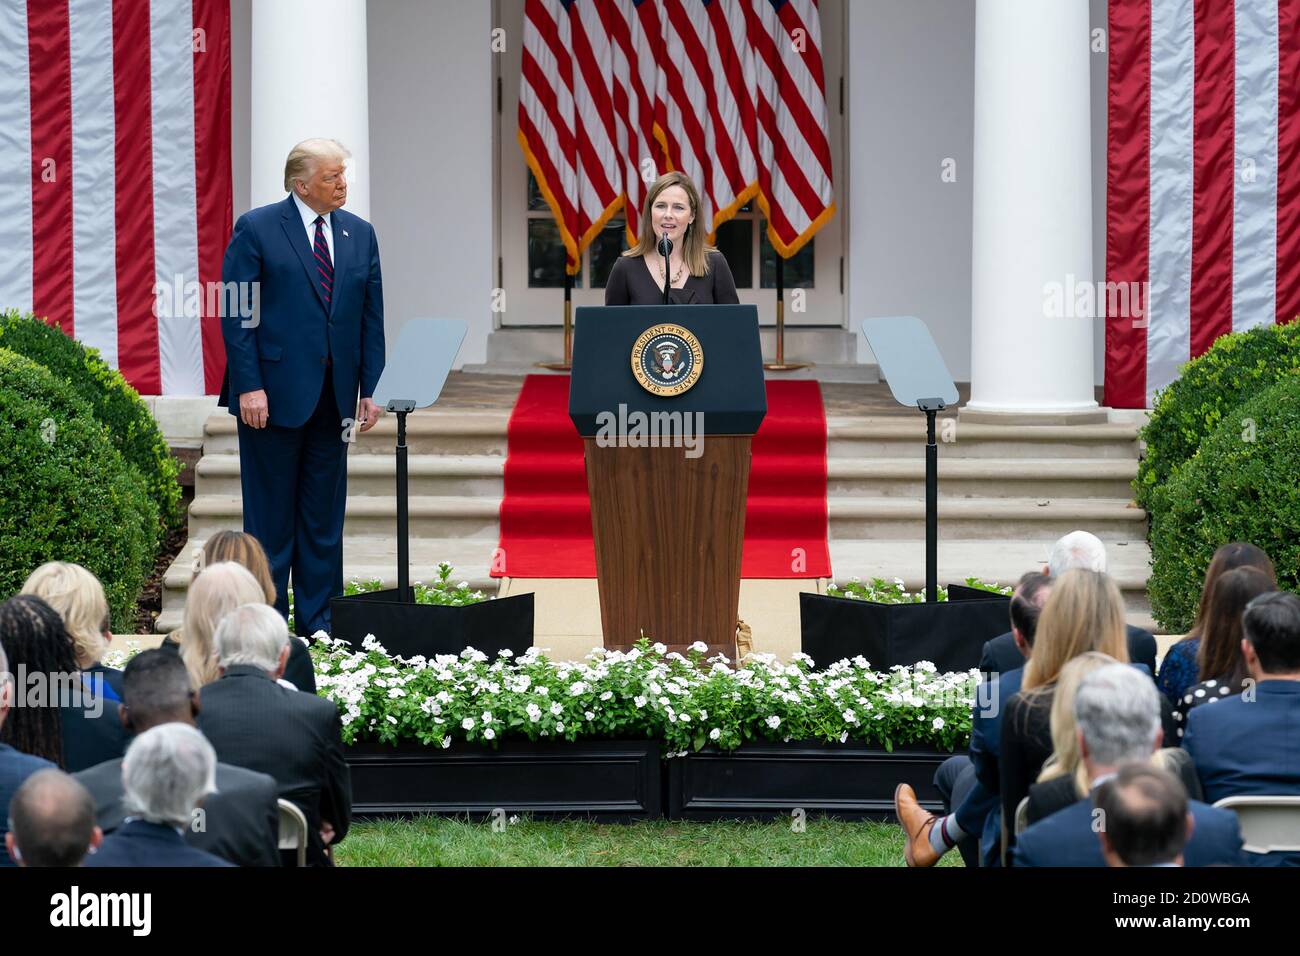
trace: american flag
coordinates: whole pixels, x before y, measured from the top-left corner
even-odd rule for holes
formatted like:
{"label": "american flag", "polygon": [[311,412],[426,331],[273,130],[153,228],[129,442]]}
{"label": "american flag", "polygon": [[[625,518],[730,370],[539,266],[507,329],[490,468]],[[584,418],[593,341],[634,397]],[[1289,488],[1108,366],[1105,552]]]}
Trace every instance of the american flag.
{"label": "american flag", "polygon": [[[574,273],[584,250],[608,219],[625,207],[629,241],[634,239],[647,184],[669,169],[685,171],[702,193],[701,220],[709,236],[754,198],[768,219],[768,236],[782,256],[794,255],[834,213],[832,174],[817,0],[526,0],[518,137],[527,161],[555,217]],[[597,104],[594,113],[582,110],[583,102]],[[606,103],[613,114],[599,112]]]}
{"label": "american flag", "polygon": [[205,291],[218,281],[232,214],[229,0],[0,0],[0,261],[0,307],[34,312],[101,353],[140,393],[154,395],[216,394],[225,364],[220,325]]}
{"label": "american flag", "polygon": [[1107,302],[1105,402],[1114,407],[1150,407],[1157,391],[1175,380],[1183,363],[1203,353],[1221,334],[1292,319],[1300,312],[1300,0],[1111,0],[1109,8],[1109,137],[1107,211],[1107,286],[1146,291],[1141,308],[1117,311]]}

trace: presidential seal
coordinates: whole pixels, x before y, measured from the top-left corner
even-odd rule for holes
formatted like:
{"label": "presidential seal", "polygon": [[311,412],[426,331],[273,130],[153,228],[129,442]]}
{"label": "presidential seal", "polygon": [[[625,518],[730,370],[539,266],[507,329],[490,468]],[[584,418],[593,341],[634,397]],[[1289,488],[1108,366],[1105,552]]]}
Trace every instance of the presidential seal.
{"label": "presidential seal", "polygon": [[647,329],[636,339],[631,354],[631,365],[634,376],[642,387],[653,394],[666,397],[684,393],[696,384],[704,368],[704,353],[697,338],[688,329],[672,324],[660,324]]}

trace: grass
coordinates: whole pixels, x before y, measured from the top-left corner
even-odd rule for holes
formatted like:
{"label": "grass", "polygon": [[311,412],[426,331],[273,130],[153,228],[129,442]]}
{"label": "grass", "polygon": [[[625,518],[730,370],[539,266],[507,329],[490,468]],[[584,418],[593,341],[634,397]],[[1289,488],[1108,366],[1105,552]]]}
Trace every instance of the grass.
{"label": "grass", "polygon": [[[903,832],[893,823],[855,822],[807,819],[804,832],[794,832],[791,821],[714,823],[655,821],[626,824],[597,824],[584,821],[552,822],[520,818],[497,833],[490,822],[427,816],[406,820],[387,820],[356,823],[336,851],[336,864],[355,867],[476,866],[903,866]],[[943,866],[961,866],[960,855],[952,851],[940,862]]]}

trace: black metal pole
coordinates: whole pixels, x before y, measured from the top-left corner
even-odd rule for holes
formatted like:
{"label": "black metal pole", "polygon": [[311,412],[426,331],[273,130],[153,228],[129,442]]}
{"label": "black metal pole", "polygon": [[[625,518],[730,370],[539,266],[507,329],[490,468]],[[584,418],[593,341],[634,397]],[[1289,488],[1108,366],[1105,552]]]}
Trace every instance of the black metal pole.
{"label": "black metal pole", "polygon": [[936,409],[928,408],[926,412],[927,418],[926,471],[926,579],[927,603],[937,602],[937,474]]}
{"label": "black metal pole", "polygon": [[396,481],[398,534],[397,547],[398,575],[398,597],[401,602],[409,603],[411,599],[409,584],[409,526],[408,503],[408,448],[406,442],[406,419],[407,411],[401,409],[397,414]]}

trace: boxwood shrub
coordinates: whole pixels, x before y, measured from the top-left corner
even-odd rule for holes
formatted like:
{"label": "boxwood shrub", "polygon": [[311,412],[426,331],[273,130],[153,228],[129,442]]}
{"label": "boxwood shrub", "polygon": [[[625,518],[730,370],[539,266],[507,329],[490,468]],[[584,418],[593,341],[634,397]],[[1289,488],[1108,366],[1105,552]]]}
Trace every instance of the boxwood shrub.
{"label": "boxwood shrub", "polygon": [[70,386],[76,395],[89,404],[92,413],[108,430],[109,439],[129,464],[138,469],[166,527],[177,527],[182,518],[181,489],[177,479],[181,466],[171,454],[155,419],[139,395],[118,372],[103,361],[96,349],[88,348],[35,316],[12,311],[0,312],[0,347],[16,352],[40,364]]}
{"label": "boxwood shrub", "polygon": [[1150,513],[1159,512],[1165,487],[1175,470],[1195,454],[1199,445],[1240,403],[1283,378],[1300,372],[1300,321],[1281,326],[1273,325],[1221,336],[1207,352],[1185,365],[1178,379],[1158,394],[1149,422],[1139,434],[1147,446],[1134,483],[1136,502]]}
{"label": "boxwood shrub", "polygon": [[1300,375],[1291,375],[1234,409],[1205,439],[1194,456],[1175,471],[1163,489],[1161,505],[1152,515],[1151,544],[1154,570],[1147,586],[1155,619],[1173,632],[1185,632],[1193,621],[1206,568],[1217,546],[1239,540],[1261,546],[1275,562],[1280,587],[1294,591],[1300,589]]}
{"label": "boxwood shrub", "polygon": [[16,593],[33,568],[50,559],[78,562],[96,574],[104,585],[116,629],[133,632],[137,600],[156,557],[160,528],[158,510],[134,467],[127,464],[86,402],[43,365],[0,347],[0,520],[0,597]]}

